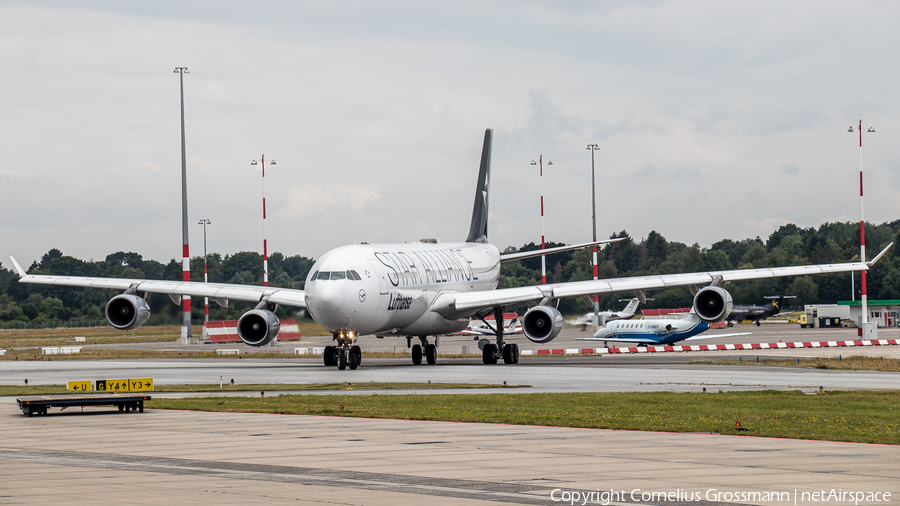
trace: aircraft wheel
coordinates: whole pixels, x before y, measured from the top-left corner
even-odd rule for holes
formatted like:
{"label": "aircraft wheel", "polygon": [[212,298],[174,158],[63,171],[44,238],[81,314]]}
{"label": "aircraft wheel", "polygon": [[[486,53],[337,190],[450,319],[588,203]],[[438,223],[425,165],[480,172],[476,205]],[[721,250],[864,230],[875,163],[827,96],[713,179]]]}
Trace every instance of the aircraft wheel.
{"label": "aircraft wheel", "polygon": [[125,407],[123,404],[119,404],[118,406],[118,410],[121,412],[123,412]]}
{"label": "aircraft wheel", "polygon": [[339,370],[345,370],[347,366],[348,358],[349,353],[341,348],[338,355],[338,362],[337,366]]}
{"label": "aircraft wheel", "polygon": [[349,368],[352,370],[356,370],[359,364],[358,360],[358,356],[356,352],[355,352],[351,349],[349,353]]}
{"label": "aircraft wheel", "polygon": [[412,347],[412,361],[414,365],[421,365],[422,361],[422,349],[420,345],[417,344]]}
{"label": "aircraft wheel", "polygon": [[760,321],[758,320],[756,320],[756,326],[759,327],[760,325]]}
{"label": "aircraft wheel", "polygon": [[325,366],[336,366],[335,355],[335,351],[333,346],[326,346],[323,353],[324,363]]}
{"label": "aircraft wheel", "polygon": [[483,348],[483,364],[496,364],[497,360],[494,354],[494,350],[496,349],[496,345],[492,343],[486,343]]}
{"label": "aircraft wheel", "polygon": [[512,346],[512,352],[513,364],[517,364],[519,361],[519,348],[517,344],[514,343],[510,346]]}
{"label": "aircraft wheel", "polygon": [[512,344],[506,344],[503,348],[502,354],[503,360],[505,364],[509,364],[513,363],[512,352]]}
{"label": "aircraft wheel", "polygon": [[428,364],[433,366],[436,362],[437,354],[436,350],[436,346],[434,344],[430,344],[426,346],[424,351],[427,363]]}
{"label": "aircraft wheel", "polygon": [[358,346],[352,346],[350,351],[356,355],[356,359],[357,365],[361,364],[361,348]]}

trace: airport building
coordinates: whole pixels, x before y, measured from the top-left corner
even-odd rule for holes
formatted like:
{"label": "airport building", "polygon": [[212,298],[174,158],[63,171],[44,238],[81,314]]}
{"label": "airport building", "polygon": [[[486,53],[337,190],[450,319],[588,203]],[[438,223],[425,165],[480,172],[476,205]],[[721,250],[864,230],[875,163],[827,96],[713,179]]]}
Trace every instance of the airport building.
{"label": "airport building", "polygon": [[[900,300],[867,300],[868,321],[877,323],[877,326],[883,328],[895,328],[900,327],[898,320],[900,317]],[[862,318],[862,310],[861,301],[837,301],[838,307],[846,307],[849,311],[849,319],[856,322],[857,327],[861,326]]]}

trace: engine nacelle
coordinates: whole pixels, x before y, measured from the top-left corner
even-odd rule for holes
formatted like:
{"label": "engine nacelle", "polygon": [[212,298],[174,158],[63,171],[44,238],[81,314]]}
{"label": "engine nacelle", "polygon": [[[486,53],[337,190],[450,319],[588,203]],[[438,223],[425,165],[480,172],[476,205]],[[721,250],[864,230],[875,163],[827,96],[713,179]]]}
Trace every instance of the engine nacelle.
{"label": "engine nacelle", "polygon": [[146,301],[141,297],[133,294],[121,294],[111,299],[106,306],[105,311],[106,318],[114,328],[127,331],[135,329],[141,326],[150,317],[150,308]]}
{"label": "engine nacelle", "polygon": [[720,287],[709,286],[702,289],[695,295],[693,305],[696,313],[700,319],[708,323],[717,323],[723,321],[731,313],[733,306],[733,301],[729,292]]}
{"label": "engine nacelle", "polygon": [[546,343],[551,341],[561,332],[563,325],[563,319],[561,314],[556,308],[549,306],[535,306],[527,311],[522,319],[523,325],[523,331],[526,337],[531,341],[537,343]]}
{"label": "engine nacelle", "polygon": [[264,309],[253,309],[243,314],[239,320],[237,326],[237,331],[240,338],[245,344],[258,347],[263,346],[271,342],[276,338],[280,328],[280,322],[276,315],[272,312]]}

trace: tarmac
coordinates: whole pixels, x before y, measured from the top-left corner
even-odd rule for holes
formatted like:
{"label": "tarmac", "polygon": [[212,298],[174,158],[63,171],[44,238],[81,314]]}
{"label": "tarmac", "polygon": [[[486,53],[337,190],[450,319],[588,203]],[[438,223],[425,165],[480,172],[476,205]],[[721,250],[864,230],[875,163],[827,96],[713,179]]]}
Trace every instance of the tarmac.
{"label": "tarmac", "polygon": [[[186,412],[147,409],[144,413],[123,413],[107,408],[71,409],[36,417],[24,417],[13,398],[0,398],[0,504],[62,503],[69,504],[344,504],[353,505],[434,504],[636,504],[879,504],[900,500],[900,447],[894,446],[699,434],[681,434],[544,427],[284,415]],[[5,361],[0,364],[0,384],[20,384],[25,373],[32,384],[55,383],[98,376],[153,377],[159,383],[213,383],[237,374],[241,382],[441,381],[530,383],[531,388],[491,389],[511,393],[543,391],[607,391],[783,388],[788,389],[900,388],[899,373],[690,364],[696,358],[747,357],[752,354],[707,352],[611,357],[529,357],[516,366],[483,366],[478,359],[440,359],[437,366],[413,366],[401,358],[367,359],[357,371],[338,371],[313,358],[271,359],[242,358],[194,360],[81,361]],[[777,326],[748,329],[759,342],[810,340],[803,331]],[[845,350],[778,350],[754,355],[852,354]],[[849,329],[814,329],[819,340],[845,339]],[[864,354],[895,355],[900,347],[854,349]],[[746,335],[711,342],[751,342]],[[864,493],[862,502],[846,497],[847,492]],[[428,394],[449,392],[420,390],[426,403]],[[288,346],[311,346],[312,339]],[[571,329],[562,340],[573,340]],[[354,389],[358,396],[373,393]]]}
{"label": "tarmac", "polygon": [[[3,430],[0,439],[0,504],[233,504],[454,505],[497,504],[560,504],[565,496],[595,493],[585,504],[817,504],[849,504],[853,501],[796,501],[794,497],[824,491],[891,494],[888,501],[900,499],[900,479],[896,471],[900,447],[706,434],[679,434],[522,426],[237,413],[203,413],[157,410],[125,414],[102,408],[86,408],[84,414],[66,413],[31,418],[23,416],[12,402],[0,403]],[[659,500],[659,495],[640,500],[644,493],[664,493],[673,500]],[[604,501],[598,493],[610,491],[618,494]],[[583,503],[581,497],[564,503]]]}

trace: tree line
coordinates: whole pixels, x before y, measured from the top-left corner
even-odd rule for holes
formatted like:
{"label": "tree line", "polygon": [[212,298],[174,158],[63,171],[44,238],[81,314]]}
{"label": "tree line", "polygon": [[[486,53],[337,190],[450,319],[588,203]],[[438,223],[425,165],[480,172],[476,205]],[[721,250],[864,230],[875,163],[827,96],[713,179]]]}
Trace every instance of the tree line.
{"label": "tree line", "polygon": [[[637,242],[625,231],[610,235],[623,241],[606,245],[598,252],[598,275],[601,279],[674,273],[858,261],[860,230],[859,223],[824,223],[817,228],[804,228],[791,224],[781,226],[764,241],[759,237],[738,241],[724,239],[707,248],[668,240],[654,230]],[[43,322],[74,319],[101,320],[106,302],[118,291],[18,283],[18,274],[0,264],[0,322]],[[44,274],[141,279],[182,280],[182,263],[173,259],[165,264],[133,252],[116,252],[99,261],[83,261],[52,248],[26,270],[32,274]],[[796,310],[809,303],[830,303],[851,299],[851,274],[841,274],[765,279],[732,283],[727,287],[738,304],[761,304],[767,295],[795,295],[791,304]],[[216,252],[208,255],[208,278],[210,282],[262,285],[263,258],[259,253],[246,251],[224,256]],[[867,291],[870,299],[900,300],[900,252],[893,248],[867,273]],[[547,255],[547,283],[592,280],[591,249],[586,249]],[[314,259],[297,255],[288,257],[277,252],[269,256],[269,286],[302,289]],[[541,258],[535,257],[502,265],[499,289],[541,284]],[[876,225],[867,223],[865,231],[869,259],[889,243],[900,239],[900,220]],[[182,309],[162,294],[150,294],[147,299],[153,311],[148,324],[179,324],[182,320]],[[675,288],[646,294],[651,298],[644,307],[690,307],[693,299],[688,288]],[[210,320],[236,319],[252,306],[248,303],[231,301],[226,309],[210,303]],[[632,297],[630,293],[600,295],[600,309],[620,309],[623,305],[618,299]],[[560,301],[559,309],[565,314],[586,312],[592,309],[580,299]],[[204,257],[191,258],[191,281],[203,281]],[[203,298],[193,298],[192,319],[203,320]],[[280,307],[279,317],[305,317],[304,313],[296,308]],[[540,244],[528,243],[519,248],[507,247],[503,253],[539,250]],[[860,274],[856,272],[854,286],[859,299]],[[565,244],[549,242],[547,248]]]}

